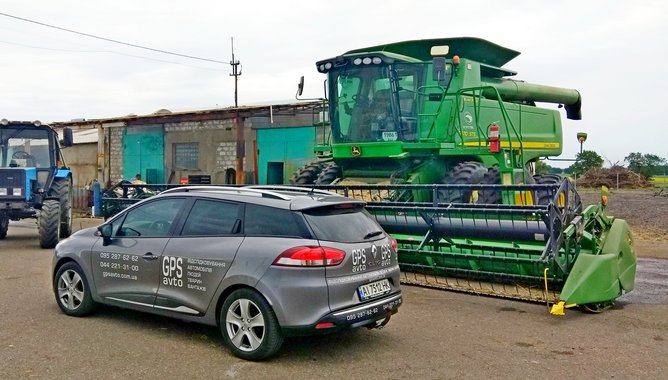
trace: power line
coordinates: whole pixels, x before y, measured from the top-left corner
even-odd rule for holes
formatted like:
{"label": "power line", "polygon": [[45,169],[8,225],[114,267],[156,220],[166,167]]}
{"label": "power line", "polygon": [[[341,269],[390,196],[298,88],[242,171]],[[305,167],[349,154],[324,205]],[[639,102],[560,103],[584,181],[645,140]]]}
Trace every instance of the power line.
{"label": "power line", "polygon": [[130,54],[107,50],[79,50],[69,49],[53,48],[38,46],[24,44],[0,40],[0,43],[34,49],[50,51],[66,52],[71,53],[102,53],[113,54],[147,60],[190,67],[204,70],[217,71],[224,71],[224,70],[191,65],[173,61],[164,60],[142,56]]}
{"label": "power line", "polygon": [[160,53],[197,60],[223,64],[230,64],[226,62],[211,59],[188,55],[148,47],[130,43],[86,33],[73,30],[48,24],[24,18],[0,12],[0,16],[11,18],[30,23],[36,24],[42,26],[67,32],[105,41],[128,46]]}

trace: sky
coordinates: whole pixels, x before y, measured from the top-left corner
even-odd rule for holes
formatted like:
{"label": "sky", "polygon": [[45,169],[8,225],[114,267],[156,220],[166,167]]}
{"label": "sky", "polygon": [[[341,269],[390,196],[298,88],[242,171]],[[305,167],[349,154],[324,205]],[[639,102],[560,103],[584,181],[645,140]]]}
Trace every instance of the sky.
{"label": "sky", "polygon": [[[663,112],[668,85],[668,22],[668,1],[451,1],[447,0],[397,1],[330,0],[278,1],[160,1],[0,0],[0,12],[68,29],[143,46],[218,61],[224,64],[168,55],[94,39],[0,16],[0,118],[51,122],[148,114],[164,108],[175,111],[234,106],[234,83],[229,63],[233,36],[235,57],[241,62],[242,74],[239,78],[239,105],[293,101],[299,76],[305,75],[304,97],[322,97],[324,76],[316,71],[315,62],[357,48],[404,40],[468,36],[482,38],[523,53],[504,67],[519,72],[515,78],[533,83],[578,89],[583,97],[582,121],[567,120],[563,111],[564,152],[560,158],[573,158],[580,149],[575,133],[588,132],[584,149],[597,151],[609,164],[620,163],[631,152],[652,153],[668,159],[668,139]],[[547,162],[553,166],[565,166],[569,163]]]}

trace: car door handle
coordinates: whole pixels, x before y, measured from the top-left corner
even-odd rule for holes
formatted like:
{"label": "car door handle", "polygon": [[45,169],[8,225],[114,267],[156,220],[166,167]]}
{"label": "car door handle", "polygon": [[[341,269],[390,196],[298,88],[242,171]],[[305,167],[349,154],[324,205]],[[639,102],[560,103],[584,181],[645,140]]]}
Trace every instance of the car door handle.
{"label": "car door handle", "polygon": [[159,258],[159,256],[158,255],[154,255],[150,252],[147,252],[147,253],[143,255],[143,259],[149,261],[155,260]]}

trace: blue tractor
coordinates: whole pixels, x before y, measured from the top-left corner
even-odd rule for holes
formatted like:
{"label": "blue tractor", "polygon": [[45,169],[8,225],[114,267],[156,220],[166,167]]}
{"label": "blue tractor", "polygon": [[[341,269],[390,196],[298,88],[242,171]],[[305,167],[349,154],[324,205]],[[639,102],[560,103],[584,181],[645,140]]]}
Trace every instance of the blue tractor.
{"label": "blue tractor", "polygon": [[57,132],[51,127],[38,122],[10,121],[3,118],[0,122],[0,241],[7,236],[9,221],[36,217],[38,226],[40,244],[41,248],[54,248],[60,238],[68,237],[72,232],[72,173],[65,165],[61,151],[61,146],[68,147],[73,144],[72,130],[68,128],[63,129],[63,139],[59,141]]}

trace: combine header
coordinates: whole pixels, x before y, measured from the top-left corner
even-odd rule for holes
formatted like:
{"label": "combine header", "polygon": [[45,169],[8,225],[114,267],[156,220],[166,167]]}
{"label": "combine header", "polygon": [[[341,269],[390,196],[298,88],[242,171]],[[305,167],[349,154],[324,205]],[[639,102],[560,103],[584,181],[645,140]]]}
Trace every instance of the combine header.
{"label": "combine header", "polygon": [[503,67],[520,53],[478,38],[463,37],[399,42],[353,50],[315,63],[319,72],[327,75],[329,122],[315,151],[318,160],[308,163],[293,176],[292,184],[313,186],[364,199],[379,223],[399,240],[399,258],[406,282],[462,291],[553,303],[552,312],[560,315],[567,306],[577,305],[590,312],[604,311],[621,294],[633,289],[636,263],[629,226],[623,221],[604,214],[607,197],[598,205],[584,207],[572,184],[555,175],[537,175],[534,170],[536,160],[562,154],[563,140],[560,110],[536,106],[540,103],[558,104],[570,120],[581,120],[581,96],[577,90],[529,83],[511,78],[517,73]]}
{"label": "combine header", "polygon": [[[558,185],[335,185],[316,187],[369,202],[367,208],[383,228],[398,240],[399,256],[403,283],[523,300],[545,302],[550,305],[552,314],[563,315],[565,308],[576,306],[587,312],[600,312],[608,308],[618,296],[633,289],[636,267],[636,260],[629,228],[625,221],[604,215],[608,195],[603,195],[601,204],[583,208],[578,194],[567,180]],[[551,198],[547,205],[520,205],[441,203],[440,196],[465,190],[505,193],[533,193],[537,196]],[[408,191],[434,194],[433,202],[393,202]]]}

